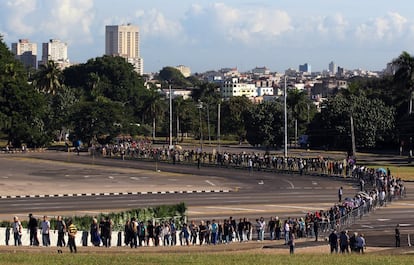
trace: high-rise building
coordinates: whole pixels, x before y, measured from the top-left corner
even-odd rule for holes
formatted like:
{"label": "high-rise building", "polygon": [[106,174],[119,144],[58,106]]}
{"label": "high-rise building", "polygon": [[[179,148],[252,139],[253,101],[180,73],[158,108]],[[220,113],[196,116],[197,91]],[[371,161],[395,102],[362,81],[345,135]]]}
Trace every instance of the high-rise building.
{"label": "high-rise building", "polygon": [[140,56],[140,45],[139,30],[138,26],[129,24],[125,25],[110,25],[106,26],[105,41],[105,54],[113,56],[120,56],[126,59],[130,63],[134,66],[135,70],[141,75],[143,74],[143,60]]}
{"label": "high-rise building", "polygon": [[68,57],[68,47],[67,43],[65,43],[59,40],[55,39],[50,39],[49,42],[45,43],[42,44],[42,60],[38,63],[46,65],[48,61],[53,61],[62,69],[69,66],[70,65]]}
{"label": "high-rise building", "polygon": [[306,63],[302,65],[299,65],[299,72],[306,73],[311,73],[311,65],[307,63]]}
{"label": "high-rise building", "polygon": [[12,52],[17,60],[21,61],[26,68],[32,68],[36,69],[37,65],[37,45],[36,43],[32,43],[27,39],[19,39],[19,43],[12,43],[11,48],[12,48]]}
{"label": "high-rise building", "polygon": [[329,73],[333,75],[336,75],[337,71],[337,67],[335,63],[333,61],[329,63]]}

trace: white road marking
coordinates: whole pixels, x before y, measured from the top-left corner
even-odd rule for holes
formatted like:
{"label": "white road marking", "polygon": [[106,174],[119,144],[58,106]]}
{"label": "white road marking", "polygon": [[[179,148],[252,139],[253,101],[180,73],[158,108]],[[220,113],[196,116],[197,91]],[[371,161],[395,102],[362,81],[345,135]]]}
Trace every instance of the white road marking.
{"label": "white road marking", "polygon": [[301,206],[284,205],[283,205],[264,205],[268,207],[286,208],[288,208],[302,209],[309,210],[320,210],[320,206],[319,208],[304,206],[303,207]]}
{"label": "white road marking", "polygon": [[372,229],[375,227],[366,225],[361,225],[361,227],[363,227]]}
{"label": "white road marking", "polygon": [[136,177],[130,177],[131,180],[140,180],[140,178]]}
{"label": "white road marking", "polygon": [[205,181],[205,182],[212,186],[216,186],[214,183],[208,180]]}
{"label": "white road marking", "polygon": [[110,179],[114,179],[114,177],[112,176],[107,177]]}
{"label": "white road marking", "polygon": [[264,210],[258,209],[244,208],[228,207],[207,207],[205,208],[211,209],[215,209],[228,210],[232,210],[247,211],[264,212]]}
{"label": "white road marking", "polygon": [[318,185],[318,183],[314,181],[312,181],[312,185]]}
{"label": "white road marking", "polygon": [[381,222],[389,221],[392,219],[376,219]]}
{"label": "white road marking", "polygon": [[263,185],[264,183],[264,181],[262,180],[258,182],[259,185]]}
{"label": "white road marking", "polygon": [[295,187],[293,183],[294,182],[288,181],[290,180],[283,179],[283,181],[287,182],[291,187],[293,190]]}
{"label": "white road marking", "polygon": [[89,178],[90,176],[89,175],[85,175],[84,178]]}
{"label": "white road marking", "polygon": [[187,211],[188,214],[204,214],[204,212],[193,211],[189,210],[191,211]]}

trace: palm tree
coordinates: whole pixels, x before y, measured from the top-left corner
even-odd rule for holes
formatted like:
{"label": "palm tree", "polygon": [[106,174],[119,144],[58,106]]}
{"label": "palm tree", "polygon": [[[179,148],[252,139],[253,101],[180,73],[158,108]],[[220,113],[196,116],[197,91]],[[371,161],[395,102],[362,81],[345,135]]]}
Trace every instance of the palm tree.
{"label": "palm tree", "polygon": [[[309,115],[310,101],[307,97],[307,95],[305,91],[301,91],[297,89],[292,89],[288,91],[287,102],[287,104],[291,110],[292,114],[295,124],[295,141],[299,140],[298,139],[298,121],[308,121],[309,123]],[[306,117],[306,111],[308,115]]]}
{"label": "palm tree", "polygon": [[180,123],[180,114],[183,114],[183,110],[185,102],[183,98],[184,97],[178,97],[173,100],[175,113],[176,115],[176,139],[178,143],[179,141]]}
{"label": "palm tree", "polygon": [[50,60],[45,64],[42,64],[39,68],[39,70],[35,76],[34,79],[33,83],[36,88],[40,91],[49,94],[55,95],[57,91],[61,88],[61,85],[62,73],[58,66],[54,61]]}
{"label": "palm tree", "polygon": [[397,67],[397,71],[395,73],[394,78],[397,83],[402,86],[404,90],[403,93],[409,100],[408,114],[410,115],[412,113],[414,92],[413,87],[414,89],[414,57],[409,54],[408,52],[404,51],[399,57],[393,60],[392,64]]}
{"label": "palm tree", "polygon": [[147,94],[145,98],[144,115],[147,117],[151,118],[152,122],[152,132],[153,140],[155,139],[156,125],[156,120],[162,116],[164,112],[166,104],[160,93],[155,89],[150,89]]}

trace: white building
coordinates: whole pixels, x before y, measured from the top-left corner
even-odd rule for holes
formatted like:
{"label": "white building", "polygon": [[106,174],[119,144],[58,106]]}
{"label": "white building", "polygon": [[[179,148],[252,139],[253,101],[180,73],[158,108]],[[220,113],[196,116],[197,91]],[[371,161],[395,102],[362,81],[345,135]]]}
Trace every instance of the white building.
{"label": "white building", "polygon": [[261,97],[264,96],[272,96],[274,95],[274,91],[273,87],[258,87],[257,90],[257,96]]}
{"label": "white building", "polygon": [[190,67],[188,67],[183,65],[179,65],[175,67],[176,69],[180,71],[185,78],[189,77],[191,75],[191,71]]}
{"label": "white building", "polygon": [[19,43],[12,43],[11,48],[13,54],[15,55],[15,59],[19,60],[26,68],[32,68],[36,69],[37,65],[37,45],[36,43],[32,43],[27,39],[19,39]]}
{"label": "white building", "polygon": [[69,66],[70,64],[68,56],[68,47],[67,43],[61,42],[60,40],[54,39],[50,39],[49,42],[45,43],[42,44],[42,60],[38,63],[45,65],[49,61],[53,61],[62,69]]}
{"label": "white building", "polygon": [[232,97],[241,96],[245,96],[249,98],[256,97],[258,96],[257,89],[255,85],[253,84],[243,83],[239,83],[239,79],[237,78],[231,78],[223,83],[220,89],[221,95],[223,99],[227,99]]}
{"label": "white building", "polygon": [[125,58],[128,62],[132,64],[137,72],[141,75],[143,75],[143,60],[140,56],[140,43],[139,30],[138,26],[129,24],[125,25],[110,25],[106,26],[105,37],[105,54],[112,56],[119,56]]}

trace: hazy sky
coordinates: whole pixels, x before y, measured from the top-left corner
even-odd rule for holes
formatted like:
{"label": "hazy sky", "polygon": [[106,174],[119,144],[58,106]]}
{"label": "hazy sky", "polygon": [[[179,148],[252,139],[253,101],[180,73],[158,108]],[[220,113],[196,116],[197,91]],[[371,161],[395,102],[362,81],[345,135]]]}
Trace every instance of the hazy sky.
{"label": "hazy sky", "polygon": [[349,69],[381,70],[394,58],[398,57],[403,50],[413,54],[414,48],[414,1],[410,0],[300,0],[223,0],[219,1],[195,0],[7,0],[0,0],[0,33],[9,46],[20,39],[25,38],[38,43],[38,57],[41,57],[41,43],[53,38],[60,39],[69,44],[69,57],[72,62],[84,62],[88,59],[104,55],[105,43],[105,25],[133,23],[140,27],[141,55],[144,59],[144,72],[158,71],[165,66],[174,66],[182,64],[190,67],[194,73],[226,67],[237,67],[242,71],[249,70],[257,66],[266,66],[273,71],[281,72],[288,68],[298,68],[298,64],[310,63],[313,71],[320,71],[328,68],[329,62],[333,61],[339,66]]}

